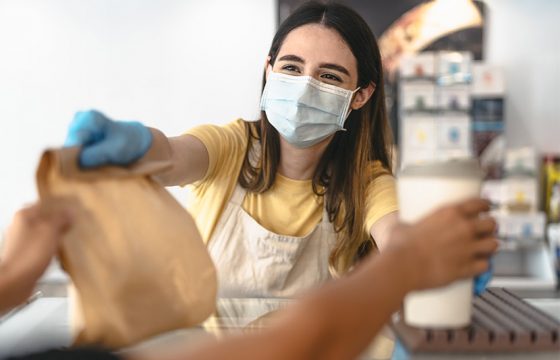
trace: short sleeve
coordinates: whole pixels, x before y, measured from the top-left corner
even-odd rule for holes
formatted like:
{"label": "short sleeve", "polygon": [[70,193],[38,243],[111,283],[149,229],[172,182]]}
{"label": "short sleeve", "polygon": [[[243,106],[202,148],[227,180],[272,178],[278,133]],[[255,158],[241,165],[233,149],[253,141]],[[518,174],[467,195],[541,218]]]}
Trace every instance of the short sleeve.
{"label": "short sleeve", "polygon": [[237,162],[231,160],[243,157],[246,147],[247,138],[245,132],[244,121],[239,119],[223,126],[217,125],[203,125],[195,127],[185,133],[196,137],[202,142],[208,151],[209,163],[207,171],[201,182],[211,180],[216,177],[220,173],[227,172],[231,177],[232,171]]}
{"label": "short sleeve", "polygon": [[390,213],[398,210],[398,205],[396,191],[396,184],[394,176],[387,170],[378,162],[377,162],[372,165],[372,170],[374,173],[374,178],[368,185],[367,189],[366,206],[366,219],[365,224],[367,233],[369,233],[373,225],[382,217]]}

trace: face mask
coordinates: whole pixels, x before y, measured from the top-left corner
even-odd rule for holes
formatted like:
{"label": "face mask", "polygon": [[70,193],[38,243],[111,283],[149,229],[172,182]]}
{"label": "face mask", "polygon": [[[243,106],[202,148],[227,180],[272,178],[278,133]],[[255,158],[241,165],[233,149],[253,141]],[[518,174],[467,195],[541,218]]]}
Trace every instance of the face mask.
{"label": "face mask", "polygon": [[309,76],[292,76],[270,71],[261,99],[260,108],[266,113],[268,120],[286,141],[295,146],[302,148],[309,147],[320,142],[337,131],[344,130],[343,125],[350,112],[350,105],[353,95],[359,88],[353,91],[348,90],[332,85],[323,83]]}

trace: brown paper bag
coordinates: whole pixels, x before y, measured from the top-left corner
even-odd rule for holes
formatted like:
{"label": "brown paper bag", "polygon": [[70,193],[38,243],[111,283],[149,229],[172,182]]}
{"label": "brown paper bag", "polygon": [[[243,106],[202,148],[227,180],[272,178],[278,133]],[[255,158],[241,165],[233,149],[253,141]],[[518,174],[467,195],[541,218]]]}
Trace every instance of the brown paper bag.
{"label": "brown paper bag", "polygon": [[131,345],[154,335],[175,329],[187,327],[200,323],[214,311],[217,282],[215,269],[192,217],[164,188],[151,179],[150,175],[169,166],[169,162],[155,161],[141,162],[129,168],[105,167],[98,170],[79,170],[77,166],[78,148],[46,151],[43,155],[37,171],[37,182],[41,200],[48,203],[49,199],[62,196],[71,200],[75,222],[63,240],[60,253],[61,264],[71,277],[75,289],[70,290],[71,318],[75,336],[75,345],[94,344],[115,348]]}

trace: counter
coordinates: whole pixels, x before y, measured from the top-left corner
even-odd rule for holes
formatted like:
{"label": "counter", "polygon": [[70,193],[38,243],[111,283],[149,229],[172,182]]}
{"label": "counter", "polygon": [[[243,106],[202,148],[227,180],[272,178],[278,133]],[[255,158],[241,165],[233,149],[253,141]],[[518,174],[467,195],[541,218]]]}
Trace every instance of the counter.
{"label": "counter", "polygon": [[[0,358],[10,355],[20,354],[54,347],[67,346],[72,342],[68,318],[68,305],[67,298],[45,296],[32,303],[0,325]],[[203,326],[171,332],[145,342],[126,351],[141,349],[147,351],[157,351],[158,347],[180,342],[184,344],[195,343],[201,339],[210,336],[219,337],[226,333],[266,326],[267,317],[275,310],[289,306],[290,300],[274,299],[219,299],[218,304],[218,313],[206,321]],[[367,350],[361,355],[359,359],[448,359],[526,359],[530,357],[533,360],[558,359],[558,353],[478,354],[426,354],[410,355],[402,348],[395,344],[393,333],[387,327],[372,342]],[[523,292],[519,294],[542,310],[560,319],[560,295],[555,291],[548,292]],[[539,299],[535,296],[547,296]]]}

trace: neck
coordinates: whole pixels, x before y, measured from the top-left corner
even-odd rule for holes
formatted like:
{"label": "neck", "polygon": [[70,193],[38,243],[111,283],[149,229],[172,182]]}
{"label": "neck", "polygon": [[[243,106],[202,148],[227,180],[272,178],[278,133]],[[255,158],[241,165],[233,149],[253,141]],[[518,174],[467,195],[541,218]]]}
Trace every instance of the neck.
{"label": "neck", "polygon": [[278,172],[282,175],[291,179],[298,180],[307,180],[312,178],[320,159],[329,143],[332,138],[332,136],[308,148],[298,148],[290,144],[280,137],[280,150],[281,154]]}

